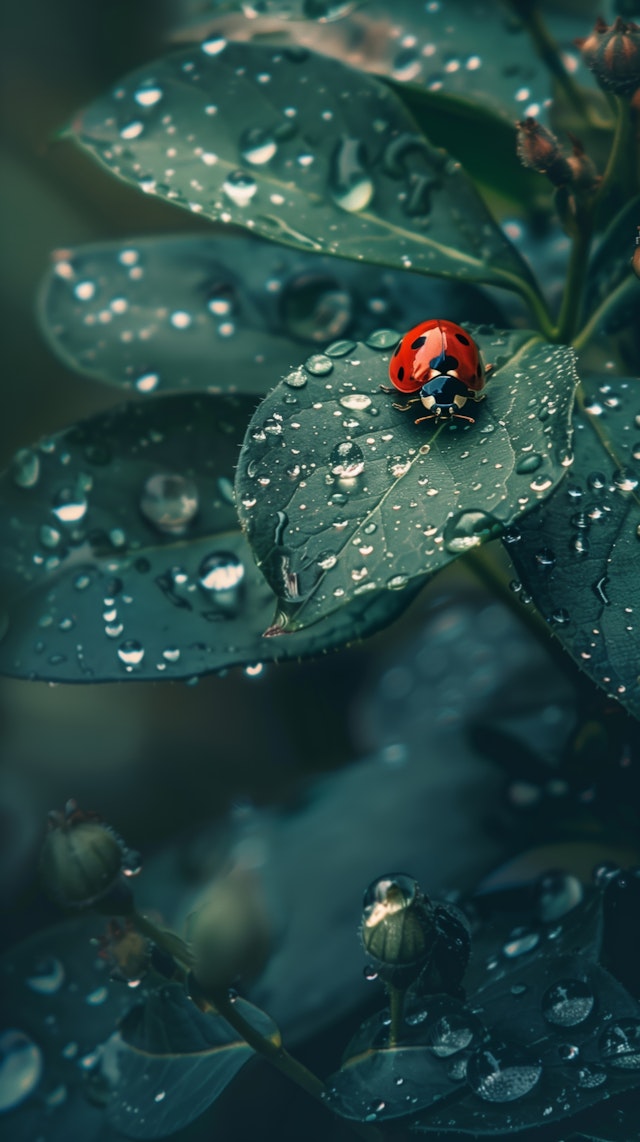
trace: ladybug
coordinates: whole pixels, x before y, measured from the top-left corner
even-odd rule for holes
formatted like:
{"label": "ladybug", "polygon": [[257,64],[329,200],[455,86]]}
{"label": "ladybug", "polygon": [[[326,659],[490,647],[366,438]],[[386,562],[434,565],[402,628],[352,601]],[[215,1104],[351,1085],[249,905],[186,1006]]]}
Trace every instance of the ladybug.
{"label": "ladybug", "polygon": [[383,391],[391,393],[396,389],[406,394],[420,392],[418,396],[404,404],[394,404],[394,408],[407,412],[411,405],[420,402],[428,414],[417,419],[415,423],[454,417],[474,423],[474,417],[462,414],[461,410],[469,400],[478,401],[484,397],[485,376],[492,370],[492,365],[483,366],[478,347],[468,333],[450,320],[432,319],[415,326],[402,337],[390,361],[389,376],[394,388],[382,387]]}

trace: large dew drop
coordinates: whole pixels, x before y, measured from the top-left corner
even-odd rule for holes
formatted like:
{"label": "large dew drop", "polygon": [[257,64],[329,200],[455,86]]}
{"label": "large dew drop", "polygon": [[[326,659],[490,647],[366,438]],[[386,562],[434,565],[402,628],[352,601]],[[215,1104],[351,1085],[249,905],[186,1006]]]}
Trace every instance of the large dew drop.
{"label": "large dew drop", "polygon": [[354,479],[363,472],[365,463],[362,451],[358,445],[351,441],[346,441],[336,445],[333,449],[330,456],[330,464],[332,474],[344,479]]}
{"label": "large dew drop", "polygon": [[469,510],[457,513],[450,518],[445,525],[443,533],[445,547],[447,551],[453,554],[461,554],[500,534],[501,526],[497,520],[484,511],[477,511]]}
{"label": "large dew drop", "polygon": [[536,1086],[542,1074],[542,1067],[540,1063],[530,1059],[518,1048],[501,1044],[477,1050],[469,1059],[467,1070],[467,1080],[472,1089],[479,1097],[488,1102],[503,1103],[514,1101],[524,1096]]}
{"label": "large dew drop", "polygon": [[606,1028],[599,1041],[599,1047],[602,1059],[608,1066],[621,1070],[633,1070],[640,1069],[640,1020],[634,1019],[622,1019]]}
{"label": "large dew drop", "polygon": [[356,213],[365,209],[371,203],[374,193],[374,184],[366,168],[366,158],[363,144],[357,139],[345,137],[337,145],[331,159],[330,182],[330,190],[333,200],[338,207],[350,213]]}
{"label": "large dew drop", "polygon": [[41,1049],[22,1031],[12,1029],[3,1032],[0,1036],[0,1112],[11,1110],[25,1100],[35,1089],[40,1081],[43,1071],[43,1059]]}
{"label": "large dew drop", "polygon": [[595,997],[590,985],[583,981],[576,979],[562,979],[547,989],[543,996],[542,1003],[542,1013],[546,1021],[556,1026],[563,1027],[573,1027],[583,1022],[590,1015],[595,1003]]}
{"label": "large dew drop", "polygon": [[198,492],[195,483],[190,479],[181,475],[166,473],[158,473],[151,476],[145,481],[140,502],[140,510],[147,520],[159,531],[168,534],[181,534],[198,512]]}

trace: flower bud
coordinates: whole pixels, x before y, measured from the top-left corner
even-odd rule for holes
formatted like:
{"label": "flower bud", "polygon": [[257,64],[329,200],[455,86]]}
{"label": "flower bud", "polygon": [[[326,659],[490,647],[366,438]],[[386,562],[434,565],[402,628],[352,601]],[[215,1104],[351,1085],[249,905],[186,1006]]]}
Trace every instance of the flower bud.
{"label": "flower bud", "polygon": [[94,813],[79,810],[74,801],[69,801],[63,812],[52,812],[49,816],[49,828],[43,844],[40,862],[41,879],[47,893],[65,907],[85,907],[95,904],[120,885],[128,854],[120,837]]}
{"label": "flower bud", "polygon": [[517,153],[523,165],[546,175],[556,187],[571,181],[571,168],[568,161],[562,152],[559,141],[555,135],[543,126],[535,118],[529,117],[517,124]]}
{"label": "flower bud", "polygon": [[245,869],[235,869],[227,877],[216,882],[205,894],[198,908],[188,919],[187,933],[193,957],[192,971],[196,981],[204,991],[229,986],[237,977],[255,975],[262,968],[269,951],[269,928],[266,912],[255,877]]}
{"label": "flower bud", "polygon": [[378,975],[384,982],[400,988],[406,987],[416,978],[432,955],[435,937],[432,906],[414,879],[404,874],[394,873],[379,878],[370,885],[364,897],[361,939],[366,952],[373,961]]}
{"label": "flower bud", "polygon": [[138,932],[130,921],[121,922],[112,919],[108,923],[105,934],[98,939],[99,949],[98,956],[110,965],[112,978],[131,983],[138,981],[146,974],[151,958],[151,946],[149,940]]}
{"label": "flower bud", "polygon": [[585,63],[594,74],[600,86],[604,89],[618,95],[632,95],[640,85],[640,26],[633,22],[625,22],[619,15],[610,27],[600,17],[589,36],[575,41],[581,52]]}
{"label": "flower bud", "polygon": [[571,177],[570,181],[577,194],[583,197],[598,188],[601,178],[592,160],[586,153],[580,140],[570,135],[573,147],[573,153],[566,160],[571,172]]}

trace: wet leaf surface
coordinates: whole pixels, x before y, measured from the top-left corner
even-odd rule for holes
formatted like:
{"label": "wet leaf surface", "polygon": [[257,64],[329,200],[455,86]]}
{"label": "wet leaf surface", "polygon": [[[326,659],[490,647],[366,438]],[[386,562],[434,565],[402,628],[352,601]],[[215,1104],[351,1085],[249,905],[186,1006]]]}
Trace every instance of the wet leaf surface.
{"label": "wet leaf surface", "polygon": [[638,494],[640,451],[640,392],[636,379],[595,377],[584,380],[580,412],[575,419],[574,449],[575,461],[566,483],[545,504],[527,516],[513,533],[508,548],[520,580],[564,647],[591,679],[635,715],[640,714],[640,684],[638,680],[638,639],[635,621],[640,513]]}
{"label": "wet leaf surface", "polygon": [[549,493],[565,472],[569,433],[569,417],[575,381],[572,350],[550,346],[527,332],[472,330],[486,362],[495,365],[474,424],[416,425],[414,412],[394,409],[394,397],[380,391],[398,335],[385,330],[362,345],[329,347],[326,354],[314,355],[266,398],[252,420],[238,464],[236,486],[240,515],[259,564],[282,603],[282,613],[290,629],[303,628],[376,589],[399,592],[467,551],[500,534],[503,528]]}
{"label": "wet leaf surface", "polygon": [[402,321],[416,324],[427,312],[444,311],[453,319],[496,320],[495,307],[472,286],[428,280],[418,275],[366,268],[344,260],[304,254],[252,238],[227,235],[220,237],[159,237],[100,244],[58,251],[41,293],[40,322],[53,351],[67,364],[88,376],[145,394],[189,388],[214,392],[268,392],[299,357],[301,343],[313,349],[346,335],[364,340],[383,320],[391,324]]}
{"label": "wet leaf surface", "polygon": [[[163,1137],[185,1127],[212,1104],[255,1053],[222,1018],[213,1014],[203,1014],[186,995],[182,985],[169,983],[147,996],[142,1004],[132,1010],[120,1028],[106,1043],[101,1060],[101,1072],[111,1091],[106,1115],[112,1126],[128,1137],[141,1138]],[[237,999],[238,1011],[266,1038],[279,1043],[277,1027],[265,1014],[244,1000]]]}
{"label": "wet leaf surface", "polygon": [[388,87],[333,60],[300,50],[229,42],[216,35],[196,47],[168,56],[130,75],[107,96],[96,101],[75,119],[72,132],[77,142],[123,180],[207,218],[246,227],[256,234],[307,250],[468,281],[486,282],[517,290],[531,287],[530,271],[490,215],[470,181],[456,163],[421,136],[411,115]]}
{"label": "wet leaf surface", "polygon": [[[187,28],[184,35],[195,35],[198,31],[222,29],[235,39],[264,35],[279,36],[281,42],[294,42],[399,82],[423,85],[429,90],[462,96],[507,113],[511,120],[529,115],[545,117],[553,86],[548,72],[532,49],[531,39],[511,9],[487,0],[435,0],[421,5],[413,0],[396,0],[392,11],[384,0],[366,0],[333,24],[296,20],[301,5],[282,0],[246,5],[239,1],[234,8],[243,14],[216,20],[217,8],[210,7],[208,13],[198,9],[192,15],[198,21],[196,30]],[[563,11],[561,6],[545,7],[544,19],[562,53],[567,67],[577,80],[593,88],[593,82],[573,42],[576,37],[588,34],[599,8],[590,1],[573,10]]]}
{"label": "wet leaf surface", "polygon": [[183,395],[133,403],[95,417],[16,455],[10,470],[2,477],[0,530],[4,538],[0,577],[3,583],[4,628],[0,649],[0,669],[13,676],[69,682],[89,682],[131,679],[187,678],[235,665],[305,656],[357,639],[392,620],[409,601],[385,591],[363,600],[309,636],[267,641],[260,637],[273,618],[276,600],[256,566],[238,523],[231,483],[239,445],[256,398]]}

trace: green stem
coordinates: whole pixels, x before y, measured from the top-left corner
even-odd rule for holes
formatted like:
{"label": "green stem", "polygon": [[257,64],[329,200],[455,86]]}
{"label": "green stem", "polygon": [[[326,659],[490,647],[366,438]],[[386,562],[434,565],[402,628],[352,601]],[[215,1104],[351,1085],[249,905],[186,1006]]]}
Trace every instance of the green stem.
{"label": "green stem", "polygon": [[545,300],[538,287],[523,278],[514,277],[512,279],[512,290],[519,294],[528,305],[537,320],[539,330],[547,340],[552,340],[554,333],[554,325]]}
{"label": "green stem", "polygon": [[573,347],[578,351],[582,350],[598,330],[598,328],[610,312],[614,311],[617,306],[623,302],[627,294],[631,297],[634,290],[640,292],[640,283],[632,272],[605,298],[597,309],[592,313],[587,322],[573,340]]}
{"label": "green stem", "polygon": [[584,289],[593,233],[593,211],[589,208],[582,208],[578,206],[576,219],[577,229],[574,235],[561,307],[553,340],[564,343],[572,340],[576,333],[583,305]]}
{"label": "green stem", "polygon": [[636,160],[635,125],[630,100],[616,96],[616,119],[613,142],[606,168],[599,191],[597,201],[602,203],[611,186],[617,185],[624,197],[631,197],[636,189]]}
{"label": "green stem", "polygon": [[169,954],[184,970],[189,971],[192,965],[192,956],[188,945],[175,933],[169,929],[162,928],[147,916],[134,909],[130,917],[139,932],[150,939],[159,947]]}
{"label": "green stem", "polygon": [[406,989],[402,989],[391,985],[387,985],[387,990],[390,1006],[390,1015],[391,1019],[388,1043],[390,1048],[396,1047],[401,1034],[403,1018]]}
{"label": "green stem", "polygon": [[544,21],[538,8],[534,5],[530,8],[512,0],[512,5],[529,34],[539,57],[561,87],[565,95],[580,117],[590,123],[590,113],[579,87],[566,69],[557,46]]}

